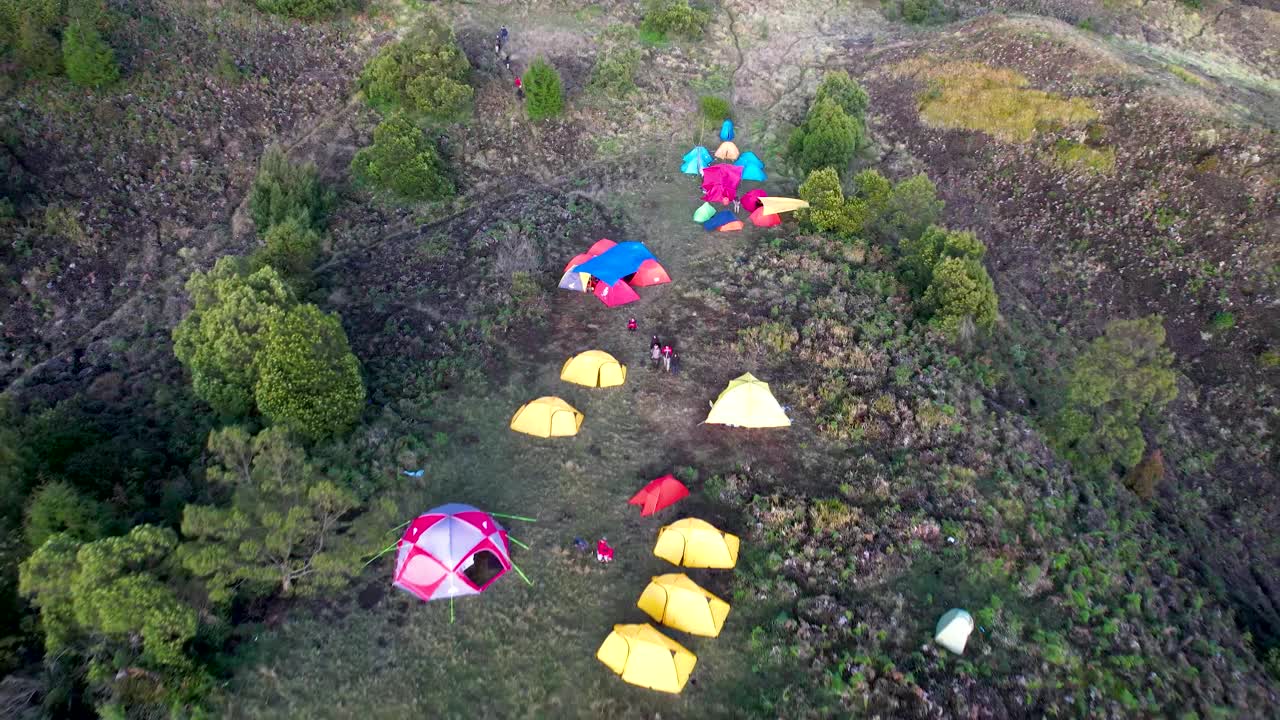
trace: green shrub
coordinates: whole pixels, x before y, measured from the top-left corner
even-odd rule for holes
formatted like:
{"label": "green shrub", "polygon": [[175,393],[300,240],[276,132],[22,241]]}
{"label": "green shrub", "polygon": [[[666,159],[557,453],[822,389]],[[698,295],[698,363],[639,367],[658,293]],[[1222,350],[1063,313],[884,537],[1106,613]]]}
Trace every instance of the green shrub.
{"label": "green shrub", "polygon": [[257,359],[264,343],[264,329],[295,303],[293,294],[274,268],[266,266],[249,274],[240,258],[224,256],[209,273],[195,272],[185,286],[194,306],[173,331],[175,355],[191,374],[194,393],[224,418],[246,417],[254,408],[253,392],[257,382]]}
{"label": "green shrub", "polygon": [[91,23],[77,19],[70,22],[63,34],[62,43],[63,61],[67,75],[74,83],[85,87],[100,88],[109,86],[119,79],[119,69],[115,61],[114,52]]}
{"label": "green shrub", "polygon": [[264,246],[251,257],[251,268],[255,270],[264,266],[270,266],[296,291],[303,291],[309,287],[311,272],[319,255],[322,241],[319,233],[296,217],[289,217],[271,226],[262,236]]}
{"label": "green shrub", "polygon": [[904,238],[900,244],[901,260],[899,269],[903,280],[917,296],[923,295],[933,279],[933,270],[939,261],[945,258],[955,258],[981,261],[986,251],[985,245],[972,232],[950,231],[932,224],[916,239]]}
{"label": "green shrub", "polygon": [[1125,484],[1130,490],[1143,499],[1149,499],[1154,496],[1155,488],[1163,478],[1165,472],[1162,451],[1156,448],[1145,459],[1131,470],[1125,477]]}
{"label": "green shrub", "polygon": [[250,212],[259,233],[264,233],[272,226],[289,218],[296,218],[306,226],[322,230],[335,202],[335,194],[320,182],[314,163],[299,164],[291,162],[279,146],[273,146],[265,152],[250,192]]}
{"label": "green shrub", "polygon": [[440,120],[450,120],[463,116],[473,96],[473,89],[466,83],[470,65],[451,28],[438,13],[430,12],[402,41],[387,46],[368,62],[361,74],[359,82],[367,100],[376,107],[385,110],[400,108]]}
{"label": "green shrub", "polygon": [[1068,377],[1065,402],[1051,423],[1051,436],[1060,453],[1081,472],[1103,478],[1112,475],[1117,468],[1130,469],[1139,463],[1147,446],[1140,424],[1160,411],[1177,396],[1176,377],[1172,368],[1173,355],[1165,346],[1165,332],[1159,315],[1140,319],[1110,322],[1101,337],[1095,339],[1073,364]]}
{"label": "green shrub", "polygon": [[710,12],[691,6],[688,0],[646,0],[641,27],[642,32],[657,38],[665,38],[677,35],[691,40],[701,38],[710,19]]}
{"label": "green shrub", "polygon": [[884,208],[878,219],[877,227],[882,234],[891,239],[914,239],[920,237],[925,229],[939,220],[945,203],[937,198],[935,186],[927,176],[922,173],[896,184],[885,201]]}
{"label": "green shrub", "polygon": [[946,10],[941,0],[886,0],[883,4],[884,14],[891,19],[900,19],[913,24],[925,24],[942,22],[946,20],[947,15]]}
{"label": "green shrub", "polygon": [[314,19],[330,17],[348,9],[353,5],[349,0],[255,0],[255,4],[259,10],[273,14],[302,19]]}
{"label": "green shrub", "polygon": [[635,75],[641,60],[641,51],[633,46],[622,46],[612,45],[600,55],[593,68],[590,86],[595,91],[614,98],[623,98],[636,90]]}
{"label": "green shrub", "polygon": [[62,56],[57,39],[49,29],[30,19],[23,19],[17,28],[15,43],[15,55],[22,67],[33,74],[50,76],[59,74],[63,70]]}
{"label": "green shrub", "polygon": [[534,60],[523,77],[523,84],[526,95],[526,109],[529,119],[535,122],[560,115],[563,111],[564,100],[560,74],[544,58],[539,57]]}
{"label": "green shrub", "polygon": [[868,204],[859,199],[846,199],[841,186],[838,174],[834,168],[827,167],[812,171],[798,189],[799,197],[809,203],[810,207],[797,213],[801,221],[819,231],[834,233],[845,239],[856,237],[861,234],[869,218]]}
{"label": "green shrub", "polygon": [[310,439],[318,439],[339,434],[349,429],[358,419],[364,407],[365,391],[357,360],[350,350],[346,334],[336,316],[323,313],[312,304],[294,306],[286,313],[275,317],[266,331],[258,361],[258,376],[254,394],[258,408],[271,423],[282,426]]}
{"label": "green shrub", "polygon": [[710,95],[704,95],[699,98],[699,110],[704,120],[713,123],[722,123],[724,120],[732,118],[732,110],[729,101],[718,96]]}
{"label": "green shrub", "polygon": [[1222,311],[1215,313],[1211,321],[1211,326],[1215,331],[1222,332],[1229,330],[1234,327],[1236,322],[1234,314],[1228,311]]}
{"label": "green shrub", "polygon": [[38,549],[50,537],[58,533],[63,533],[78,541],[88,541],[97,539],[103,535],[106,510],[98,503],[77,490],[73,485],[63,481],[51,481],[36,490],[27,505],[24,531],[28,546]]}
{"label": "green shrub", "polygon": [[847,115],[860,121],[864,120],[869,101],[868,95],[859,83],[851,79],[846,71],[833,71],[825,74],[816,92],[813,102],[814,106],[826,98],[833,101],[843,109]]}
{"label": "green shrub", "polygon": [[803,173],[826,167],[836,168],[837,172],[848,167],[863,137],[864,130],[860,121],[849,116],[837,102],[829,97],[814,104],[803,124],[793,132],[788,145],[788,158]]}
{"label": "green shrub", "polygon": [[437,200],[452,196],[455,191],[454,185],[447,175],[443,162],[435,146],[403,111],[395,111],[380,123],[374,131],[372,145],[359,151],[352,160],[351,171],[357,180],[374,188],[391,192],[398,197],[409,200]]}
{"label": "green shrub", "polygon": [[61,56],[57,35],[62,29],[67,9],[65,0],[0,0],[0,57],[6,49],[12,51],[12,56],[20,67],[33,74],[42,75],[53,75],[62,71]]}

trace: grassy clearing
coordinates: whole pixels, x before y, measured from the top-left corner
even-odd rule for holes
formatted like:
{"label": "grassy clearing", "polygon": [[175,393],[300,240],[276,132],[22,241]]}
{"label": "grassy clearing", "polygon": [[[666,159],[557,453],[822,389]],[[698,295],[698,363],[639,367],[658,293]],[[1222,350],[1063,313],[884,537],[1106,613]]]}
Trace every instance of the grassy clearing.
{"label": "grassy clearing", "polygon": [[1025,76],[1011,69],[994,67],[978,62],[937,62],[927,57],[901,63],[894,69],[898,75],[914,75],[928,83],[920,98],[920,113],[925,122],[938,127],[981,131],[1007,142],[1027,143],[1043,128],[1056,125],[1079,125],[1098,118],[1098,113],[1086,98],[1065,98],[1060,95],[1027,87],[1029,82]]}
{"label": "grassy clearing", "polygon": [[[549,324],[511,366],[439,400],[431,412],[451,436],[426,463],[426,477],[398,499],[405,517],[450,500],[464,500],[495,511],[538,517],[539,523],[509,522],[511,533],[532,549],[514,548],[514,559],[535,584],[529,587],[513,572],[481,597],[455,602],[456,622],[450,625],[448,604],[424,604],[389,587],[390,557],[380,560],[367,571],[358,596],[339,597],[312,613],[298,612],[247,650],[227,717],[402,717],[425,712],[435,717],[740,717],[739,688],[760,682],[749,677],[750,632],[777,610],[738,592],[738,572],[691,570],[690,576],[734,605],[722,635],[713,639],[668,633],[699,656],[694,681],[679,697],[627,686],[594,658],[595,651],[614,623],[646,621],[634,603],[651,577],[674,569],[650,553],[659,526],[691,514],[747,536],[738,513],[726,513],[703,492],[703,483],[722,468],[754,462],[755,447],[691,440],[706,406],[734,369],[719,367],[719,358],[704,352],[724,330],[705,311],[703,267],[736,246],[735,239],[704,231],[687,218],[696,205],[697,179],[676,173],[677,150],[663,147],[645,166],[668,162],[657,183],[635,182],[609,199],[629,211],[633,235],[613,239],[645,240],[674,278],[674,284],[641,289],[641,302],[610,312],[592,298],[561,292],[553,296]],[[558,394],[587,415],[579,436],[555,441],[529,439],[506,429],[512,412],[522,403],[543,394]],[[610,351],[631,367],[624,388],[594,391],[560,382],[557,374],[565,356],[592,347]],[[688,480],[693,496],[655,518],[642,518],[625,500],[647,480],[669,470]],[[687,355],[684,373],[673,378],[648,369],[642,361],[649,333],[674,339]],[[617,561],[606,569],[571,547],[575,535],[592,541],[604,534],[618,550]],[[624,321],[635,314],[641,331],[628,333]],[[690,479],[682,466],[698,468],[698,479]],[[424,240],[405,239],[417,248]]]}
{"label": "grassy clearing", "polygon": [[1080,170],[1091,173],[1105,175],[1114,171],[1116,162],[1114,147],[1107,146],[1096,148],[1070,140],[1062,139],[1055,144],[1053,151],[1053,156],[1056,163],[1068,170]]}

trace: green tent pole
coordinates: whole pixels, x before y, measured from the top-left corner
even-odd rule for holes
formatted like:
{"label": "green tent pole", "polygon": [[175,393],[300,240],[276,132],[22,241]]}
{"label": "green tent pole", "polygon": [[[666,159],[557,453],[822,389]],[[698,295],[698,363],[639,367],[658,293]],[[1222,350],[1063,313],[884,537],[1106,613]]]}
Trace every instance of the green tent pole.
{"label": "green tent pole", "polygon": [[531,522],[537,522],[537,519],[522,516],[512,515],[494,512],[490,512],[489,514],[496,517],[500,517]]}
{"label": "green tent pole", "polygon": [[396,542],[380,551],[362,566],[362,568],[367,566],[381,557],[397,547],[399,541]]}
{"label": "green tent pole", "polygon": [[387,531],[388,533],[397,531],[405,527],[413,521],[409,520]]}
{"label": "green tent pole", "polygon": [[450,613],[450,624],[453,624],[455,619],[454,610],[454,600],[451,596],[449,605]]}
{"label": "green tent pole", "polygon": [[529,549],[529,546],[528,546],[515,538],[509,535],[506,537],[520,547],[524,549]]}
{"label": "green tent pole", "polygon": [[512,566],[527,584],[531,586],[532,583],[516,564],[512,562]]}

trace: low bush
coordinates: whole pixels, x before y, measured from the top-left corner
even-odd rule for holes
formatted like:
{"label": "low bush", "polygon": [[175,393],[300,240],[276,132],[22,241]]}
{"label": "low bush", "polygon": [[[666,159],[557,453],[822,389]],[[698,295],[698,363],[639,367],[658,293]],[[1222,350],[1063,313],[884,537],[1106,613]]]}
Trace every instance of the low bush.
{"label": "low bush", "polygon": [[598,58],[592,72],[590,87],[595,91],[610,97],[622,98],[637,90],[635,75],[641,60],[641,50],[633,45],[611,45]]}
{"label": "low bush", "polygon": [[798,189],[799,197],[810,204],[809,208],[799,213],[799,219],[814,229],[835,234],[845,240],[860,236],[870,217],[868,205],[863,201],[855,199],[846,199],[836,170],[832,166],[812,171]]}
{"label": "low bush", "polygon": [[359,151],[352,160],[351,171],[357,180],[376,189],[388,191],[400,198],[408,200],[437,200],[453,196],[456,189],[447,174],[444,164],[435,146],[403,111],[395,111],[380,123],[374,132],[372,145]]}
{"label": "low bush", "polygon": [[263,266],[270,266],[299,293],[309,288],[311,272],[319,255],[322,243],[321,234],[296,217],[290,217],[271,226],[262,236],[264,246],[251,256],[251,268],[255,270]]}
{"label": "low bush", "polygon": [[641,25],[641,30],[652,37],[661,38],[677,36],[689,39],[701,38],[710,19],[710,12],[691,6],[688,0],[647,0]]}
{"label": "low bush", "polygon": [[936,188],[928,176],[922,173],[895,184],[884,200],[884,206],[878,215],[877,230],[887,239],[916,239],[930,226],[940,219],[945,203],[937,198]]}
{"label": "low bush", "polygon": [[385,111],[398,108],[439,120],[452,120],[464,115],[473,97],[473,89],[466,83],[470,65],[451,27],[437,12],[430,12],[403,40],[385,47],[367,63],[359,79],[360,86],[370,104]]}
{"label": "low bush", "polygon": [[263,12],[301,19],[311,20],[330,17],[347,10],[353,6],[352,0],[255,0],[256,7]]}
{"label": "low bush", "polygon": [[993,283],[985,268],[979,261],[965,257],[943,257],[933,268],[931,281],[923,297],[923,307],[932,317],[932,322],[954,339],[961,338],[968,323],[987,331],[993,327],[998,315],[997,308],[997,298]]}
{"label": "low bush", "polygon": [[526,95],[525,105],[529,119],[535,122],[560,115],[563,111],[564,99],[561,78],[555,68],[542,57],[537,57],[523,76],[523,84]]}
{"label": "low bush", "polygon": [[699,110],[704,120],[713,123],[722,123],[724,120],[732,118],[732,110],[729,101],[721,97],[713,95],[704,95],[699,98]]}

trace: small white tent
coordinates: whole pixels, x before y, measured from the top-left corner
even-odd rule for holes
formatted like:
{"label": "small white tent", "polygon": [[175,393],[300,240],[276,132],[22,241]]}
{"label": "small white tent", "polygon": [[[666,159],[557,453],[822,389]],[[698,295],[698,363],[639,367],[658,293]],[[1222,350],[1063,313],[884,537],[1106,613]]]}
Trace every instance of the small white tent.
{"label": "small white tent", "polygon": [[942,616],[937,625],[934,640],[943,647],[958,655],[963,654],[968,638],[974,628],[975,624],[973,617],[966,611],[962,609],[951,609]]}

